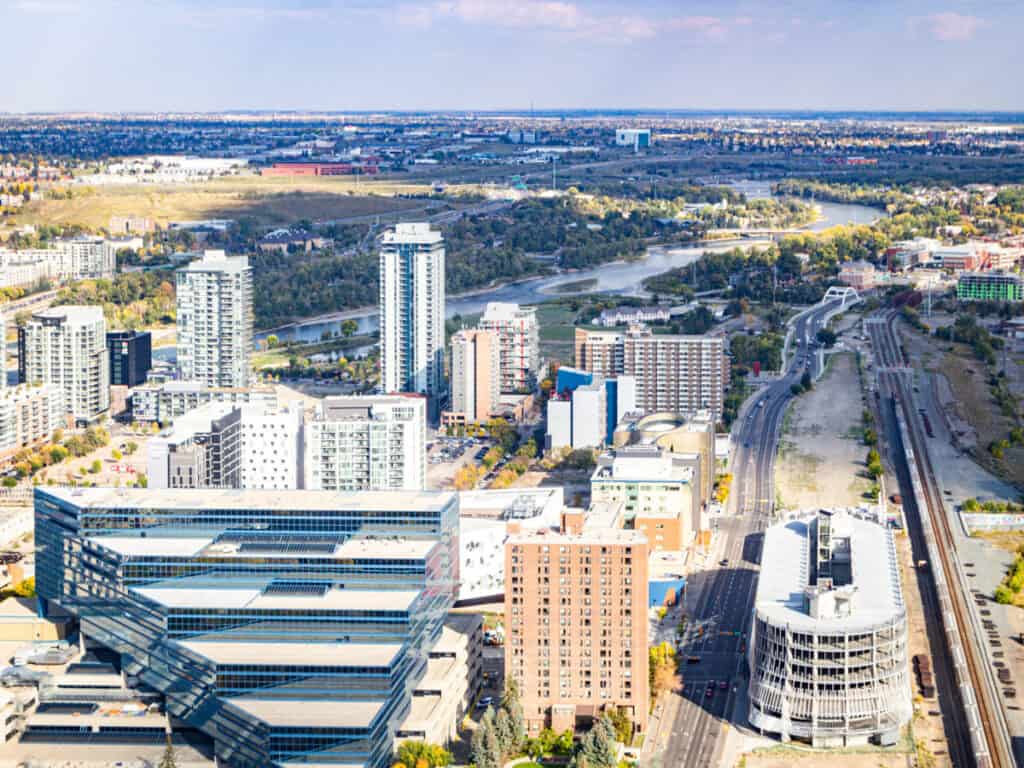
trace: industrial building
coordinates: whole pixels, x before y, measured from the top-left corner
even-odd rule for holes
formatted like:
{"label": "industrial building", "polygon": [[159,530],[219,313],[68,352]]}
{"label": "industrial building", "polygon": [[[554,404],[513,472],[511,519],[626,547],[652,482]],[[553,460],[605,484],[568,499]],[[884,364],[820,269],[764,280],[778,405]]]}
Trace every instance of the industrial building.
{"label": "industrial building", "polygon": [[893,744],[912,713],[908,672],[907,621],[893,532],[872,518],[843,511],[820,510],[817,514],[781,522],[766,530],[750,647],[749,722],[760,731],[825,747],[847,746],[868,743]]}
{"label": "industrial building", "polygon": [[36,489],[37,590],[43,611],[56,606],[77,616],[84,636],[120,655],[122,672],[161,693],[169,716],[214,738],[218,761],[233,768],[305,765],[387,768],[400,731],[437,734],[415,691],[429,689],[441,710],[459,712],[440,701],[446,692],[465,703],[467,694],[458,675],[445,676],[446,664],[432,665],[432,654],[445,639],[445,627],[458,579],[457,541],[458,501],[452,493],[112,489],[108,488]]}

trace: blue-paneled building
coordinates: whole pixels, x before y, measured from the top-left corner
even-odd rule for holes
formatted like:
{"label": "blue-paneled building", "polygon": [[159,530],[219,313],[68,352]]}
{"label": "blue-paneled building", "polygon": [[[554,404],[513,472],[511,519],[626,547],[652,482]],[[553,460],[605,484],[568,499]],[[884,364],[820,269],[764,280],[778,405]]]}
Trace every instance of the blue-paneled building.
{"label": "blue-paneled building", "polygon": [[123,670],[164,693],[169,714],[211,735],[220,760],[235,767],[325,765],[382,767],[390,764],[395,730],[410,711],[413,688],[424,674],[430,649],[440,636],[458,581],[457,497],[441,492],[336,492],[242,490],[36,489],[37,590],[45,610],[53,602],[80,618],[82,633],[121,654]]}

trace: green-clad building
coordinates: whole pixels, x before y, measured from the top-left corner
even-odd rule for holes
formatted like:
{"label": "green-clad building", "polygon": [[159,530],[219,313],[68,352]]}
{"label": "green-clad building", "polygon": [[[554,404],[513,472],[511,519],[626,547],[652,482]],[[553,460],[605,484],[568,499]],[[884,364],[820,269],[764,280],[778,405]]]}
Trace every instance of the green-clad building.
{"label": "green-clad building", "polygon": [[1008,301],[1017,302],[1024,301],[1024,282],[1019,274],[1010,272],[994,271],[990,272],[965,272],[960,275],[957,286],[957,298],[961,301]]}

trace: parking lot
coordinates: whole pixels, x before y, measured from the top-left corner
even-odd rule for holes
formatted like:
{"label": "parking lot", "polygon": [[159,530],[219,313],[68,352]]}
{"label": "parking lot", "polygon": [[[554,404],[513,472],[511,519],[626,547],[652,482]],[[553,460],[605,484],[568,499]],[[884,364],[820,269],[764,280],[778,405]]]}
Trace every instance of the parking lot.
{"label": "parking lot", "polygon": [[431,445],[427,455],[427,488],[432,489],[447,489],[452,487],[455,474],[466,465],[478,465],[491,445],[491,441],[474,438],[454,438],[438,436]]}

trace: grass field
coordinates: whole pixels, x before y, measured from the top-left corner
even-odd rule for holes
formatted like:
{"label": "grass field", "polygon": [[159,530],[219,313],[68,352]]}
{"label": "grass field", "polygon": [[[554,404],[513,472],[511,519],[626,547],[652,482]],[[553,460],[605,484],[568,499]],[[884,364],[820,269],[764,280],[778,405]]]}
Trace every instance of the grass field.
{"label": "grass field", "polygon": [[288,178],[232,177],[199,184],[167,185],[135,185],[73,188],[74,198],[70,200],[46,200],[28,205],[18,214],[18,222],[29,224],[79,224],[93,228],[107,227],[111,215],[131,215],[151,218],[162,226],[170,221],[215,218],[254,218],[262,225],[285,225],[302,219],[329,220],[417,211],[443,210],[444,201],[395,197],[402,194],[422,194],[430,190],[426,185],[386,181],[357,183],[349,178]]}

